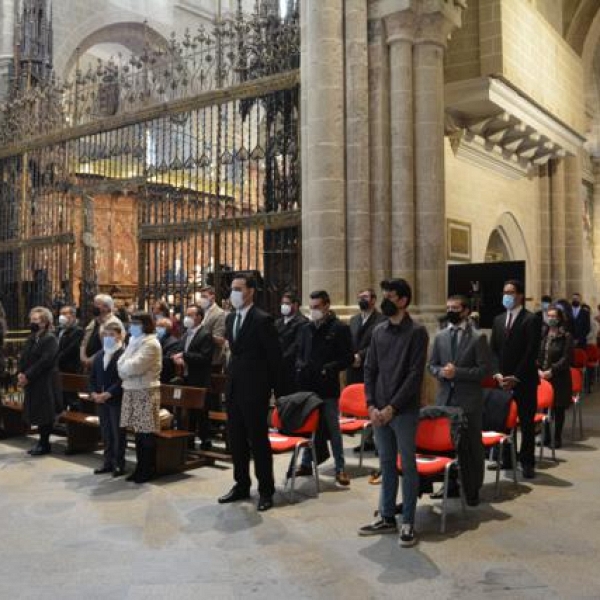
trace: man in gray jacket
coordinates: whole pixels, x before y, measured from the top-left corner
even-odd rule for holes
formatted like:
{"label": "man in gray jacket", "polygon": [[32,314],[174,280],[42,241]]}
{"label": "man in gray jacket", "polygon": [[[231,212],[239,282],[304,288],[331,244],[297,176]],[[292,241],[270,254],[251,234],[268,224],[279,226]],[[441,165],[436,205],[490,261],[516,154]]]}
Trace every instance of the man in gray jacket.
{"label": "man in gray jacket", "polygon": [[[470,311],[468,299],[463,296],[455,295],[449,297],[446,304],[448,325],[436,335],[430,360],[428,366],[430,373],[440,382],[435,403],[439,406],[455,406],[463,408],[467,421],[466,442],[461,453],[463,477],[469,477],[468,486],[465,481],[466,501],[471,505],[477,505],[479,501],[478,492],[483,482],[484,472],[484,449],[482,443],[482,427],[483,393],[481,385],[482,379],[491,372],[491,358],[486,336],[473,328],[468,319]],[[449,495],[458,495],[457,486],[448,490]],[[433,498],[442,497],[439,491]]]}

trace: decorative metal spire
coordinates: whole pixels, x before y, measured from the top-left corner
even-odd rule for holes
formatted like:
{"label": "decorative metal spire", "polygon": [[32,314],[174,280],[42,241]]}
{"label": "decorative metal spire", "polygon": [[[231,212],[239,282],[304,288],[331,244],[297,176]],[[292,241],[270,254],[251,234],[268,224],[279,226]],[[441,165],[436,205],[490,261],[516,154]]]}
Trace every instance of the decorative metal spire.
{"label": "decorative metal spire", "polygon": [[53,61],[53,38],[52,9],[49,5],[49,0],[23,0],[22,10],[15,37],[17,41],[16,56],[16,66],[18,70],[15,82],[16,88],[25,89],[36,86],[47,81],[51,77]]}

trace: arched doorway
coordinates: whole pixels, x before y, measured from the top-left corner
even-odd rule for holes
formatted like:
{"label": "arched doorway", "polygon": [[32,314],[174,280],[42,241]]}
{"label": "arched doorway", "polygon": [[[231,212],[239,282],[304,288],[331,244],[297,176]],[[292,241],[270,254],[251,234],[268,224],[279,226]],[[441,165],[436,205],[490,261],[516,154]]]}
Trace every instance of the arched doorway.
{"label": "arched doorway", "polygon": [[499,229],[494,229],[489,238],[485,254],[485,262],[498,262],[511,260],[510,253],[508,248],[503,238]]}

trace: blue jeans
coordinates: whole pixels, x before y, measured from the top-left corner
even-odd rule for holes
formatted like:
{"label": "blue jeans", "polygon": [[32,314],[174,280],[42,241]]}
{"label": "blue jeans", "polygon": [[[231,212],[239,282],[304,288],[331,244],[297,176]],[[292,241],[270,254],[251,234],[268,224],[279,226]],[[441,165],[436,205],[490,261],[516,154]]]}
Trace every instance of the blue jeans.
{"label": "blue jeans", "polygon": [[[339,424],[339,398],[331,398],[329,399],[323,399],[320,416],[324,421],[331,445],[331,449],[335,464],[336,473],[344,471],[345,465],[345,461],[342,436]],[[303,453],[301,464],[305,467],[310,467],[312,463],[312,455],[309,449],[305,449]]]}
{"label": "blue jeans", "polygon": [[403,524],[414,524],[419,486],[419,478],[417,470],[415,454],[415,439],[419,418],[419,410],[415,409],[395,416],[389,424],[381,427],[374,427],[375,440],[379,455],[380,467],[382,475],[379,510],[381,516],[385,518],[393,518],[395,514],[396,501],[399,483],[399,477],[397,469],[397,457],[399,452],[402,460],[402,480]]}

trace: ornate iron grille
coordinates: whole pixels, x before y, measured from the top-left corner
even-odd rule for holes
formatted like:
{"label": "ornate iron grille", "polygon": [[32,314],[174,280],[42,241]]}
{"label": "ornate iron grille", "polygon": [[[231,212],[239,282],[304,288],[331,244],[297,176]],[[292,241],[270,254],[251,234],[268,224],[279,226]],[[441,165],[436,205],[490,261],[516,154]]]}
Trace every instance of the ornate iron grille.
{"label": "ornate iron grille", "polygon": [[187,34],[180,43],[172,39],[168,49],[150,49],[128,63],[100,65],[90,77],[80,74],[72,86],[47,85],[25,91],[4,107],[5,120],[0,137],[13,146],[0,148],[0,293],[12,327],[25,324],[28,310],[37,303],[58,308],[65,302],[79,303],[85,320],[94,294],[101,290],[146,306],[154,299],[163,298],[179,305],[196,299],[200,287],[213,284],[224,298],[233,270],[256,271],[262,283],[262,305],[274,309],[284,288],[300,288],[300,193],[298,72],[299,52],[297,4],[290,0],[287,21],[265,10],[266,3],[258,3],[256,15],[218,23],[212,33]]}

